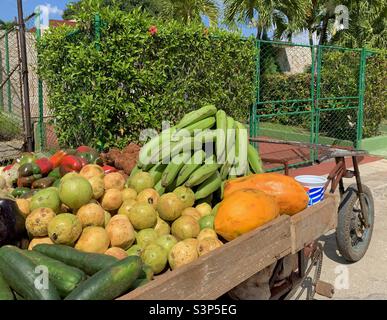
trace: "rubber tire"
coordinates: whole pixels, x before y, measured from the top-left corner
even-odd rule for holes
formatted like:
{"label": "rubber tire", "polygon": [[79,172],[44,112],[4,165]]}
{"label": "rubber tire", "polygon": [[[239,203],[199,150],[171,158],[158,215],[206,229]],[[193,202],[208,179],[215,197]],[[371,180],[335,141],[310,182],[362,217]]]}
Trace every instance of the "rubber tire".
{"label": "rubber tire", "polygon": [[357,189],[357,185],[354,184],[349,186],[344,194],[339,207],[338,216],[338,223],[336,231],[336,241],[340,254],[349,262],[357,262],[364,256],[369,246],[372,236],[374,221],[374,202],[371,190],[367,186],[363,185],[363,191],[365,195],[365,200],[368,207],[368,211],[370,227],[369,228],[366,236],[366,240],[356,247],[352,247],[352,240],[350,235],[351,221],[353,214],[353,208],[358,198]]}

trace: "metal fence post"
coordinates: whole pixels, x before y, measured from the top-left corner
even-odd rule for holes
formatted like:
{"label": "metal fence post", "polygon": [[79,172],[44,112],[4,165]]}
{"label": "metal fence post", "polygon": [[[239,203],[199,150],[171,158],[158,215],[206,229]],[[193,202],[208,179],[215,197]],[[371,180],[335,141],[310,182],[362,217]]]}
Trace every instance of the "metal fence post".
{"label": "metal fence post", "polygon": [[361,142],[363,134],[364,109],[364,105],[365,83],[365,75],[366,63],[367,53],[365,48],[362,48],[361,54],[361,58],[359,72],[359,84],[358,88],[359,100],[357,120],[357,136],[356,147],[358,150],[361,146]]}
{"label": "metal fence post", "polygon": [[[0,84],[4,83],[3,82],[3,70],[2,57],[2,53],[0,49]],[[3,111],[4,109],[4,102],[3,91],[3,87],[0,87],[0,110]]]}
{"label": "metal fence post", "polygon": [[[257,118],[257,105],[260,99],[260,57],[261,51],[260,40],[256,38],[255,42],[256,54],[255,65],[256,63],[255,72],[255,100],[252,107],[250,117],[250,137],[256,137],[257,135],[257,127],[258,123]],[[254,142],[253,145],[257,148],[259,148],[258,143]]]}
{"label": "metal fence post", "polygon": [[[315,46],[311,45],[311,76],[310,87],[311,109],[311,125],[310,140],[310,144],[313,145],[314,144],[316,139],[315,116],[316,103],[315,96],[316,75],[315,73],[316,67],[315,65],[316,61],[315,56],[316,52],[315,50]],[[314,146],[310,151],[310,159],[311,161],[315,161],[317,156],[317,153]]]}
{"label": "metal fence post", "polygon": [[[9,53],[9,35],[8,30],[6,30],[5,37],[5,56],[6,74],[9,75],[10,75],[10,63],[9,58],[10,60]],[[11,85],[11,81],[10,77],[7,81],[7,93],[8,107],[8,111],[11,112],[12,112],[12,100]]]}
{"label": "metal fence post", "polygon": [[[44,119],[44,111],[43,90],[43,84],[40,78],[38,78],[38,95],[39,117],[38,121],[39,135],[39,144],[40,150],[44,150],[45,146],[45,140]],[[41,27],[40,20],[41,16],[40,9],[39,7],[36,12],[35,20],[36,32],[35,37],[36,35],[36,42],[39,43],[41,36]]]}
{"label": "metal fence post", "polygon": [[31,120],[30,103],[29,89],[28,76],[28,69],[27,56],[26,45],[25,28],[25,24],[23,14],[22,0],[17,0],[18,10],[18,21],[20,33],[20,39],[21,61],[23,81],[23,93],[25,113],[26,121],[25,120],[26,134],[26,148],[28,152],[33,151],[33,136]]}
{"label": "metal fence post", "polygon": [[317,47],[317,74],[316,89],[316,93],[315,114],[315,140],[316,146],[319,142],[319,138],[320,120],[320,111],[319,100],[321,97],[321,74],[322,54],[322,48],[319,44]]}

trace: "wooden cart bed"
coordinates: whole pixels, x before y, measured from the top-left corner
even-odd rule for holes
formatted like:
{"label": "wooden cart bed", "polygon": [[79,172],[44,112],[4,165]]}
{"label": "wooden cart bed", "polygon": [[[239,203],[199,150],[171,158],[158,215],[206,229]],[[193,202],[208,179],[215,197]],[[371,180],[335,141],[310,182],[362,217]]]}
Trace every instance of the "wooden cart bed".
{"label": "wooden cart bed", "polygon": [[146,285],[117,299],[121,300],[181,300],[190,299],[195,300],[216,299],[261,270],[287,255],[295,253],[330,230],[335,229],[337,224],[337,204],[334,196],[328,194],[324,201],[291,217],[287,216],[281,216],[273,221],[255,230],[245,234],[191,263],[175,270],[164,273]]}

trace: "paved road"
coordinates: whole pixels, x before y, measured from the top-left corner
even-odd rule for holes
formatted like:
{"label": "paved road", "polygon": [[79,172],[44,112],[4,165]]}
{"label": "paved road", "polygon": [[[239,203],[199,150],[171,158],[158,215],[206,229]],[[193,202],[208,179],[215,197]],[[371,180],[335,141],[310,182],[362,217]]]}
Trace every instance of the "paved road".
{"label": "paved road", "polygon": [[[379,161],[366,164],[360,167],[363,183],[369,186],[373,192],[375,204],[375,222],[371,244],[364,258],[357,263],[347,264],[337,251],[336,249],[335,234],[325,235],[321,240],[324,244],[324,260],[321,280],[327,281],[335,285],[335,291],[334,299],[383,299],[387,300],[387,160],[381,160]],[[316,295],[315,299],[326,299]]]}

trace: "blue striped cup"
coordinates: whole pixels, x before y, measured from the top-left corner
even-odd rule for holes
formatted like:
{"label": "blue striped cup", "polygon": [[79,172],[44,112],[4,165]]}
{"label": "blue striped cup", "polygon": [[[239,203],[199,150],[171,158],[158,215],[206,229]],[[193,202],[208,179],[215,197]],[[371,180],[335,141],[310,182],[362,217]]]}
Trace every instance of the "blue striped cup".
{"label": "blue striped cup", "polygon": [[311,206],[316,204],[320,202],[324,199],[324,187],[328,179],[322,176],[306,175],[301,175],[294,178],[302,185],[303,185],[309,197],[309,202],[308,206]]}

